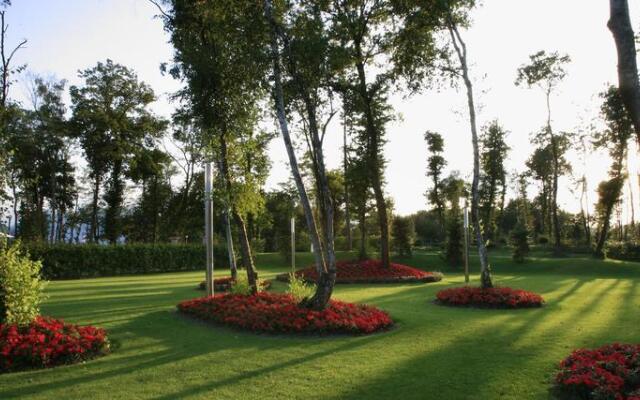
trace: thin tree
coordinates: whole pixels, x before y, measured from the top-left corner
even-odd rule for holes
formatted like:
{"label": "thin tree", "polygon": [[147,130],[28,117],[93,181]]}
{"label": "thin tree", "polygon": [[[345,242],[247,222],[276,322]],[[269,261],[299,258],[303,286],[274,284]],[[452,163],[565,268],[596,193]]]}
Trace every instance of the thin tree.
{"label": "thin tree", "polygon": [[548,141],[553,157],[553,175],[551,193],[551,212],[553,220],[554,236],[554,242],[556,251],[560,251],[561,245],[561,229],[559,221],[557,200],[558,188],[558,181],[561,174],[561,161],[562,153],[560,148],[563,141],[556,136],[552,128],[551,103],[551,96],[559,84],[566,76],[564,65],[570,62],[569,55],[561,55],[556,52],[547,54],[545,51],[540,51],[530,56],[530,63],[526,65],[522,65],[517,71],[518,75],[515,81],[516,85],[526,84],[528,87],[537,86],[543,90],[545,96],[547,113],[547,119],[544,134],[548,137]]}
{"label": "thin tree", "polygon": [[[330,299],[335,281],[336,272],[333,236],[333,208],[326,179],[322,146],[322,138],[325,132],[318,129],[317,121],[312,122],[316,117],[315,107],[317,106],[314,99],[310,98],[309,88],[305,87],[307,82],[296,67],[296,63],[301,61],[292,54],[290,39],[276,18],[271,0],[264,0],[264,12],[270,27],[270,42],[273,82],[273,95],[276,113],[287,152],[290,166],[304,212],[314,250],[315,263],[319,275],[316,287],[316,291],[312,298],[303,300],[303,304],[315,309],[324,309]],[[299,168],[289,129],[285,106],[282,63],[287,73],[291,75],[297,88],[297,94],[302,97],[310,129],[312,148],[314,152],[313,159],[316,182],[321,199],[320,203],[322,208],[324,243],[320,240],[320,233],[314,217],[309,198]]]}
{"label": "thin tree", "polygon": [[466,89],[468,110],[473,150],[473,176],[471,190],[471,217],[477,243],[481,269],[481,287],[485,288],[489,288],[493,287],[491,275],[491,268],[489,262],[488,255],[481,228],[479,204],[480,200],[479,191],[480,169],[480,163],[479,144],[476,119],[476,112],[473,91],[473,85],[469,76],[467,49],[466,45],[460,34],[456,23],[453,18],[449,18],[448,23],[448,28],[451,40],[453,46],[459,62],[457,73],[462,79]]}
{"label": "thin tree", "polygon": [[594,251],[594,256],[601,258],[604,254],[604,248],[609,232],[610,222],[615,206],[619,203],[625,179],[626,179],[625,162],[627,158],[628,139],[633,135],[633,123],[624,107],[623,99],[617,88],[611,87],[601,96],[604,100],[601,109],[602,114],[608,126],[601,132],[596,132],[594,136],[594,147],[602,147],[607,149],[612,160],[612,164],[609,171],[610,179],[601,183],[598,188],[599,199],[596,208],[599,219],[598,237]]}
{"label": "thin tree", "polygon": [[427,176],[431,178],[432,182],[432,187],[427,191],[426,195],[428,200],[435,208],[438,216],[440,228],[443,238],[446,224],[445,221],[445,201],[442,186],[442,172],[447,163],[443,156],[444,146],[444,140],[438,132],[427,131],[424,136],[429,154],[427,162]]}

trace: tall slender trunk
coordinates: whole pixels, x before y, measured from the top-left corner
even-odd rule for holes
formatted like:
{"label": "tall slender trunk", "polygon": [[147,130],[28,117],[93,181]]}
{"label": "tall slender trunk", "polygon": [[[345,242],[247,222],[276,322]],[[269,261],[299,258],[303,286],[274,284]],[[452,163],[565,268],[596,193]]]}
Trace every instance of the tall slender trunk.
{"label": "tall slender trunk", "polygon": [[346,114],[343,129],[343,164],[345,199],[345,222],[347,245],[347,250],[350,251],[352,250],[352,238],[351,221],[350,212],[349,183],[347,178],[348,174],[347,139],[347,135]]}
{"label": "tall slender trunk", "polygon": [[[242,263],[246,270],[250,291],[254,294],[258,292],[258,273],[255,267],[249,239],[244,219],[237,210],[235,203],[231,199],[230,206],[232,217],[238,230]],[[228,149],[227,145],[226,134],[220,135],[221,153],[220,158],[221,170],[228,195],[232,190],[232,184],[229,170],[228,159]]]}
{"label": "tall slender trunk", "polygon": [[[583,227],[585,235],[586,242],[589,247],[591,246],[592,242],[591,236],[590,219],[588,208],[587,185],[586,176],[583,175],[582,180],[582,189],[580,201],[581,205],[581,212],[583,223]],[[586,203],[586,210],[585,207],[585,201]]]}
{"label": "tall slender trunk", "polygon": [[[331,283],[331,273],[335,281],[335,271],[329,271],[322,247],[316,223],[314,219],[309,199],[298,166],[297,160],[289,132],[288,123],[286,117],[282,81],[280,59],[280,53],[278,47],[278,28],[272,14],[272,5],[271,0],[265,0],[264,4],[265,14],[272,28],[271,37],[271,52],[273,67],[274,90],[273,92],[276,112],[286,149],[292,174],[299,194],[311,240],[318,276],[327,275],[329,279],[318,283]],[[315,309],[323,309],[328,302],[329,298],[323,299],[314,295],[316,302],[306,304]],[[319,300],[326,300],[323,305]],[[323,279],[319,277],[319,282]],[[326,294],[325,290],[321,291]]]}
{"label": "tall slender trunk", "polygon": [[479,200],[479,191],[480,161],[476,117],[473,93],[473,86],[468,74],[468,70],[466,46],[459,33],[455,24],[450,20],[449,30],[454,47],[459,59],[461,68],[462,75],[466,89],[473,148],[473,171],[472,190],[471,213],[478,249],[481,267],[481,287],[485,288],[489,288],[493,287],[491,276],[491,269],[480,225]]}
{"label": "tall slender trunk", "polygon": [[303,95],[305,102],[311,137],[314,171],[316,178],[316,183],[319,201],[321,216],[324,220],[323,228],[324,238],[324,245],[323,249],[327,268],[327,273],[323,273],[319,276],[314,296],[308,300],[308,304],[313,308],[323,308],[331,297],[336,277],[336,261],[334,243],[334,208],[329,187],[324,160],[324,155],[316,115],[317,110],[313,101],[309,96],[307,91],[303,91]]}
{"label": "tall slender trunk", "polygon": [[362,210],[360,213],[359,220],[360,239],[359,258],[361,260],[365,260],[368,258],[367,251],[367,245],[366,240],[367,242],[366,221],[366,211]]}
{"label": "tall slender trunk", "polygon": [[94,178],[94,184],[92,200],[91,218],[91,222],[89,240],[92,242],[97,242],[98,238],[98,204],[100,192],[101,181],[101,177],[98,173]]}
{"label": "tall slender trunk", "polygon": [[551,143],[551,147],[553,159],[553,169],[551,203],[551,208],[553,221],[554,237],[554,246],[557,252],[561,250],[561,236],[558,212],[557,197],[558,192],[559,168],[559,153],[557,139],[553,132],[551,124],[550,92],[548,89],[546,93],[547,117],[547,127],[546,127]]}
{"label": "tall slender trunk", "polygon": [[229,209],[228,206],[224,213],[225,226],[227,246],[229,260],[230,272],[233,281],[237,279],[237,268],[234,250],[232,233],[231,226],[231,222],[229,214]]}

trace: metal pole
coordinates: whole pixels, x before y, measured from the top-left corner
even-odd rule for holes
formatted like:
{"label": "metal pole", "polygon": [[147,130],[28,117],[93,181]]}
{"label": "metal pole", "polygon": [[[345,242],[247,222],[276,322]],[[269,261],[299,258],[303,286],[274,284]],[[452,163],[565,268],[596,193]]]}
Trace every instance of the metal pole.
{"label": "metal pole", "polygon": [[291,264],[292,272],[295,272],[295,256],[296,250],[295,229],[295,216],[292,215],[291,220]]}
{"label": "metal pole", "polygon": [[468,283],[469,281],[469,218],[468,207],[466,203],[465,203],[463,216],[464,214],[464,266],[465,282]]}
{"label": "metal pole", "polygon": [[213,167],[211,162],[207,162],[205,165],[205,229],[206,251],[206,284],[207,296],[214,296],[214,290],[213,277],[214,271],[213,248],[213,210],[212,187],[213,176],[212,171]]}

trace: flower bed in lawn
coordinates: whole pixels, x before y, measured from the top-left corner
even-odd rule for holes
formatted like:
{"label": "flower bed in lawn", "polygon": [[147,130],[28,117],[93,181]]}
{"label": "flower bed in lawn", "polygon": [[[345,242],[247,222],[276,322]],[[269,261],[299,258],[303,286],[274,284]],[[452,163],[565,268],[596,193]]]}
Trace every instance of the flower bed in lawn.
{"label": "flower bed in lawn", "polygon": [[[231,277],[224,277],[220,278],[214,278],[214,291],[223,292],[229,291],[231,287],[233,280]],[[270,288],[271,284],[271,280],[261,280],[260,282],[261,290],[266,290]],[[198,290],[206,290],[206,282],[202,281],[198,286]]]}
{"label": "flower bed in lawn", "polygon": [[29,325],[21,328],[16,325],[0,324],[0,372],[5,372],[37,368],[44,368],[58,365],[76,363],[107,354],[109,350],[109,343],[105,330],[91,326],[78,326],[48,317],[39,316]]}
{"label": "flower bed in lawn", "polygon": [[523,290],[506,287],[485,288],[465,286],[446,289],[439,291],[436,295],[436,302],[443,305],[451,306],[489,308],[526,308],[539,307],[543,305],[544,301],[542,297],[535,293]]}
{"label": "flower bed in lawn", "polygon": [[594,349],[578,349],[560,363],[560,369],[555,378],[556,386],[561,398],[574,399],[604,399],[627,400],[640,400],[640,345],[622,344],[614,343]]}
{"label": "flower bed in lawn", "polygon": [[332,300],[323,311],[315,311],[299,306],[297,301],[291,295],[263,292],[254,295],[224,294],[190,300],[179,303],[177,307],[179,311],[199,319],[258,333],[330,334],[368,334],[388,329],[393,326],[393,321],[387,313],[374,307]]}
{"label": "flower bed in lawn", "polygon": [[[380,260],[366,260],[364,261],[340,261],[336,263],[337,274],[336,277],[336,283],[383,283],[414,282],[435,282],[442,280],[442,274],[435,272],[429,272],[404,265],[395,263],[391,263],[390,268],[384,268]],[[295,272],[297,276],[309,282],[316,282],[318,277],[315,265]],[[278,275],[277,279],[286,282],[289,278],[289,273]]]}

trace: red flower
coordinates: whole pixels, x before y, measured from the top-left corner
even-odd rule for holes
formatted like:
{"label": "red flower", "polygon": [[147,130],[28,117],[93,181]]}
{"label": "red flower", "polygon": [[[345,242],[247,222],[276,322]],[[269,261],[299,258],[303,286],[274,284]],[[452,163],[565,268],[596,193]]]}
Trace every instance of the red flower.
{"label": "red flower", "polygon": [[438,302],[445,305],[458,306],[470,306],[494,308],[516,308],[539,307],[543,304],[544,300],[541,296],[535,293],[523,290],[504,287],[484,288],[464,286],[460,287],[445,289],[438,292],[436,296]]}
{"label": "red flower", "polygon": [[[381,260],[367,260],[363,261],[340,261],[336,263],[337,274],[336,277],[336,283],[363,283],[406,282],[433,282],[442,280],[442,275],[438,273],[428,272],[401,264],[391,263],[390,268],[383,268]],[[297,271],[296,275],[303,278],[308,281],[315,282],[318,276],[315,267],[313,266]],[[278,275],[278,280],[288,280],[288,274]]]}
{"label": "red flower", "polygon": [[573,398],[584,399],[607,398],[619,400],[640,400],[640,345],[620,344],[615,343],[595,349],[578,349],[560,363],[560,371],[556,376],[556,384],[560,390]]}
{"label": "red flower", "polygon": [[0,372],[11,371],[32,368],[38,368],[83,361],[109,352],[109,343],[104,330],[90,326],[83,327],[65,323],[60,320],[39,316],[29,326],[23,327],[6,324],[0,324]]}
{"label": "red flower", "polygon": [[294,298],[289,295],[263,292],[249,296],[234,294],[223,294],[190,300],[178,304],[178,310],[200,319],[231,326],[256,332],[277,333],[296,333],[329,334],[342,333],[357,334],[370,333],[390,328],[394,324],[387,313],[371,306],[354,304],[331,300],[327,307],[321,311],[316,311],[299,306]]}

